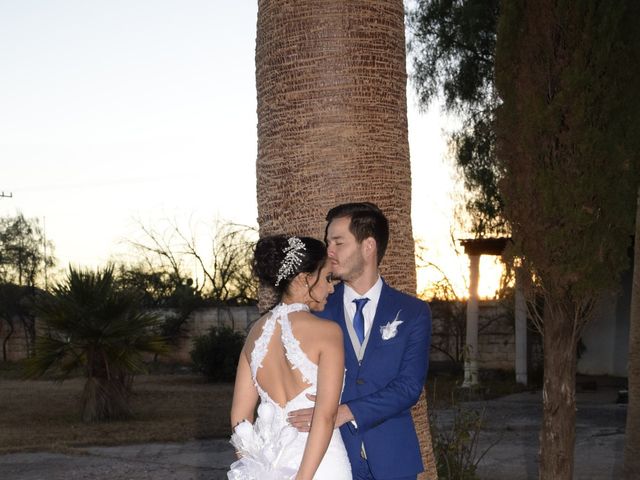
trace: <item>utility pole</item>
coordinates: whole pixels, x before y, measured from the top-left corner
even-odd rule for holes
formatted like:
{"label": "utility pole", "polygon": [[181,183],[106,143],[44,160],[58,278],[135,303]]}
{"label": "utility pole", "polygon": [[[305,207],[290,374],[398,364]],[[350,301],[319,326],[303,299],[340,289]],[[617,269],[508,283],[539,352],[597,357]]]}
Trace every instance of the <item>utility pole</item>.
{"label": "utility pole", "polygon": [[44,263],[44,277],[45,291],[48,291],[47,258],[47,251],[46,228],[46,218],[47,217],[43,216],[43,241]]}

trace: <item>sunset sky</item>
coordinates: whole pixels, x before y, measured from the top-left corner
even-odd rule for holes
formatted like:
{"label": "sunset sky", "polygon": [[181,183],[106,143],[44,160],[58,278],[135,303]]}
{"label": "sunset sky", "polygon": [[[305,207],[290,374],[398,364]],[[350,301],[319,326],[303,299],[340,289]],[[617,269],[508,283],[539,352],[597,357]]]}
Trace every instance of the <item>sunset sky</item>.
{"label": "sunset sky", "polygon": [[[1,164],[0,191],[13,194],[13,198],[0,198],[0,215],[22,214],[39,218],[55,248],[61,269],[69,263],[86,266],[99,266],[129,250],[125,240],[140,237],[140,223],[161,228],[168,220],[196,230],[218,218],[256,226],[255,180],[256,132],[254,57],[257,2],[216,0],[109,0],[0,0],[0,160]],[[449,127],[437,108],[419,114],[410,86],[408,90],[409,136],[412,166],[414,235],[427,245],[427,259],[443,267],[463,295],[467,260],[456,256],[450,239],[456,185],[442,130]],[[495,277],[484,264],[486,281],[481,283],[481,295],[492,295],[496,287]],[[419,273],[419,288],[426,286],[426,277]]]}

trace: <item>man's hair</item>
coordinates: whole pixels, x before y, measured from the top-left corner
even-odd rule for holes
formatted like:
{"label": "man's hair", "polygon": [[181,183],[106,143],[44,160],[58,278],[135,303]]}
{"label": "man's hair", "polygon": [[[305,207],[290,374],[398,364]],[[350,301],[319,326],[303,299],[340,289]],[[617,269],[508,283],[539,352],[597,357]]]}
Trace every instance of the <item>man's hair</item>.
{"label": "man's hair", "polygon": [[380,264],[385,253],[387,247],[389,236],[389,229],[388,220],[378,206],[370,202],[359,202],[357,203],[348,203],[339,205],[328,211],[326,218],[327,224],[325,230],[325,243],[327,239],[328,227],[332,220],[339,218],[350,218],[350,222],[349,229],[359,243],[367,238],[372,237],[376,241],[377,249],[377,263]]}

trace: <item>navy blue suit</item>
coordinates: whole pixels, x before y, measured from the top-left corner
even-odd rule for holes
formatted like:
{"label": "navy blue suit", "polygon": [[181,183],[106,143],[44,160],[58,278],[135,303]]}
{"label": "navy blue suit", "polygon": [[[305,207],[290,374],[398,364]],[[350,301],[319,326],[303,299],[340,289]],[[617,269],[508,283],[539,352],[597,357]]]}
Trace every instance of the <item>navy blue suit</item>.
{"label": "navy blue suit", "polygon": [[[394,289],[384,282],[364,355],[359,363],[350,338],[345,321],[343,298],[344,284],[338,285],[320,316],[335,321],[342,326],[344,336],[346,377],[341,402],[348,405],[358,427],[349,422],[341,427],[341,432],[351,463],[362,462],[361,455],[363,444],[369,469],[376,479],[399,478],[416,475],[423,470],[420,449],[410,410],[417,401],[424,387],[428,368],[428,355],[431,337],[431,314],[428,306],[425,302]],[[384,340],[380,329],[396,319],[401,321],[394,337]]]}

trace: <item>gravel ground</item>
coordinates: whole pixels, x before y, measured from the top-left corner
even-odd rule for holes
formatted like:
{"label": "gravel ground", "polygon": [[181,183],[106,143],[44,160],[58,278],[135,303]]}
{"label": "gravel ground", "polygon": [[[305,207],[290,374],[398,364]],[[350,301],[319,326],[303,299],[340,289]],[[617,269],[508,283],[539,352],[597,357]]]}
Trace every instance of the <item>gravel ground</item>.
{"label": "gravel ground", "polygon": [[[478,465],[478,475],[483,479],[507,480],[518,479],[538,479],[538,458],[539,444],[538,439],[542,417],[541,394],[537,394],[523,393],[488,402],[475,402],[467,405],[485,409],[487,425],[480,435],[479,450],[482,451],[497,441]],[[574,473],[574,478],[581,480],[620,479],[621,475],[626,415],[626,405],[616,404],[617,392],[609,391],[578,395]]]}

